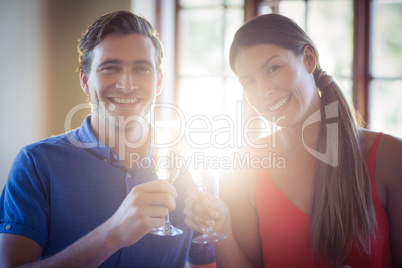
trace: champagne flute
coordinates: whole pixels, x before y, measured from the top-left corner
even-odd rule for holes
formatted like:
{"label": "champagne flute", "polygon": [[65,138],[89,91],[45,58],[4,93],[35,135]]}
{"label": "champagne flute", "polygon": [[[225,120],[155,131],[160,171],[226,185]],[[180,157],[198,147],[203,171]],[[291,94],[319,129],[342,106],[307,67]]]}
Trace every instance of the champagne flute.
{"label": "champagne flute", "polygon": [[[173,184],[178,175],[181,170],[182,163],[179,157],[181,153],[181,142],[178,141],[172,142],[172,138],[177,134],[177,130],[167,122],[163,123],[159,122],[155,127],[155,135],[153,141],[153,147],[151,150],[153,162],[155,170],[154,170],[159,180],[165,180],[170,183]],[[180,229],[174,226],[170,223],[169,212],[165,219],[165,224],[160,227],[151,229],[150,233],[155,235],[164,236],[175,236],[183,233],[184,232]]]}
{"label": "champagne flute", "polygon": [[[196,154],[192,152],[191,163],[189,166],[189,170],[193,181],[196,185],[200,193],[201,192],[206,192],[207,188],[211,187],[216,190],[214,191],[217,198],[219,196],[218,191],[216,186],[218,185],[217,181],[218,177],[216,173],[205,165],[207,163],[201,163],[197,166],[195,160]],[[192,243],[198,243],[202,244],[211,242],[215,242],[226,238],[228,235],[224,233],[215,232],[210,225],[206,233],[193,238]]]}

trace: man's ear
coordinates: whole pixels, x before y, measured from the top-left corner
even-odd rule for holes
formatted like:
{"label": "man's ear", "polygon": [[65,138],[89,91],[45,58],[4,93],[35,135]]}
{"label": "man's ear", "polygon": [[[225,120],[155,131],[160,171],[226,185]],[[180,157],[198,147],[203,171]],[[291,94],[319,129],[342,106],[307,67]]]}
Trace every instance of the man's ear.
{"label": "man's ear", "polygon": [[316,56],[314,52],[314,50],[310,45],[306,45],[303,49],[303,59],[307,69],[308,73],[311,74],[313,73],[316,67]]}
{"label": "man's ear", "polygon": [[82,88],[84,92],[84,93],[88,95],[89,93],[88,81],[89,79],[87,75],[85,74],[83,73],[85,72],[80,71],[80,83]]}
{"label": "man's ear", "polygon": [[162,91],[163,83],[163,74],[161,73],[157,75],[160,77],[158,77],[157,84],[156,94],[157,96],[160,95],[161,91]]}

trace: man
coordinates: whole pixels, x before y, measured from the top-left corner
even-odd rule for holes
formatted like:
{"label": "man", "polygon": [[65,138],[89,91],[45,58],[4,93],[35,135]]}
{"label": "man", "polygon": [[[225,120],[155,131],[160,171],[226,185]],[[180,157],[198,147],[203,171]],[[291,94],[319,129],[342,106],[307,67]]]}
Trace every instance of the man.
{"label": "man", "polygon": [[[139,160],[146,156],[149,148],[151,128],[147,121],[153,104],[162,87],[162,47],[151,25],[144,19],[124,11],[104,14],[90,27],[80,41],[80,79],[83,90],[89,97],[92,106],[91,115],[86,118],[81,127],[65,134],[34,143],[23,148],[18,155],[12,167],[0,200],[0,267],[13,267],[25,264],[29,267],[183,267],[187,260],[196,267],[216,267],[212,245],[191,244],[192,232],[184,223],[184,199],[191,180],[180,175],[174,186],[163,181],[158,181],[152,169],[141,166]],[[153,228],[162,226],[168,211],[173,225],[182,229],[184,234],[173,237],[161,237],[147,233]]]}

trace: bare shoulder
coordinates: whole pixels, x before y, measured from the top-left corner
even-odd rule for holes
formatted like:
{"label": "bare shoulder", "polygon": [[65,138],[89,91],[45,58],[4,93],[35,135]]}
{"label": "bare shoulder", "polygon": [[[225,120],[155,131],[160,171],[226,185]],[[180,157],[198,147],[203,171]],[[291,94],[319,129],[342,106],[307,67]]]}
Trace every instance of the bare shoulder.
{"label": "bare shoulder", "polygon": [[[390,231],[391,249],[393,257],[394,267],[402,267],[402,255],[399,253],[402,252],[402,229],[399,227],[402,226],[402,199],[402,139],[388,134],[383,134],[378,142],[375,155],[375,177],[377,194],[387,213],[388,217]],[[364,150],[368,151],[377,137],[378,133],[365,130],[362,133],[362,143]]]}
{"label": "bare shoulder", "polygon": [[[392,186],[393,183],[402,183],[402,140],[401,138],[386,134],[383,134],[379,140],[376,150],[375,165],[376,175],[380,176],[381,180],[387,185],[387,189]],[[362,130],[362,145],[363,149],[367,155],[375,140],[379,132],[375,132],[367,130]]]}
{"label": "bare shoulder", "polygon": [[402,267],[402,255],[399,253],[402,252],[402,229],[400,228],[402,225],[402,205],[401,207],[402,200],[402,139],[390,135],[384,134],[380,139],[377,147],[375,161],[375,174],[384,184],[386,189],[387,201],[386,209],[388,217],[390,230],[391,248],[395,268],[396,267]]}
{"label": "bare shoulder", "polygon": [[398,185],[402,186],[402,139],[397,137],[386,134],[383,134],[379,141],[376,152],[376,168],[385,180],[387,184],[387,190],[394,186]]}
{"label": "bare shoulder", "polygon": [[375,140],[378,134],[378,132],[371,131],[366,129],[361,129],[360,131],[361,135],[360,142],[361,140],[361,145],[365,155],[366,156],[368,155],[369,151]]}

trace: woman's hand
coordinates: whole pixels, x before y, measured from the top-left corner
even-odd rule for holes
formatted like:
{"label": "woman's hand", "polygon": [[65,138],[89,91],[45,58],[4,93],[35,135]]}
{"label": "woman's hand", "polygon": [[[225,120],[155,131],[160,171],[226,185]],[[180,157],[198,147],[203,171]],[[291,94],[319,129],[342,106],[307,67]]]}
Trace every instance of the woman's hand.
{"label": "woman's hand", "polygon": [[195,231],[203,233],[207,232],[210,225],[215,231],[220,231],[230,235],[232,231],[231,228],[230,215],[228,207],[221,199],[215,198],[212,194],[205,192],[199,192],[196,187],[191,187],[188,192],[188,196],[185,201],[185,205],[184,214],[186,215],[185,222],[189,228]]}

